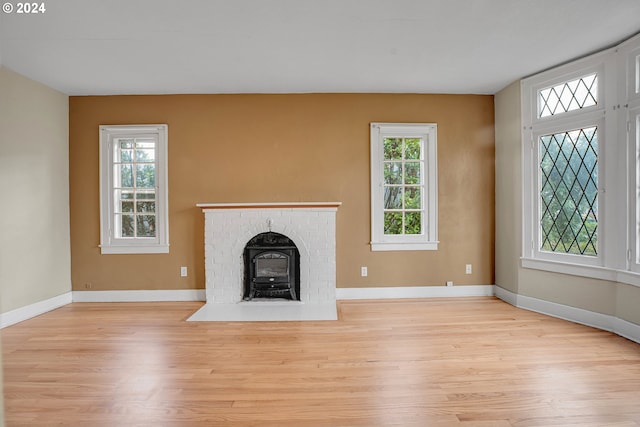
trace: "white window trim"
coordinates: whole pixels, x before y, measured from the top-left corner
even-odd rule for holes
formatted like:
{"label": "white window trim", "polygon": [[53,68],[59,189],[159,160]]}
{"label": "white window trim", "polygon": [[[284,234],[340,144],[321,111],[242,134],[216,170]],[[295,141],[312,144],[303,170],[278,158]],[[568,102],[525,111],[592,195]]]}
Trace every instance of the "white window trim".
{"label": "white window trim", "polygon": [[[433,123],[370,123],[371,168],[371,251],[434,250],[438,250],[437,227],[437,125]],[[383,185],[384,174],[383,169],[383,142],[384,137],[419,137],[424,141],[423,154],[425,158],[423,175],[424,183],[423,206],[426,200],[426,207],[422,216],[424,233],[417,235],[384,235],[384,223],[383,206],[384,202]]]}
{"label": "white window trim", "polygon": [[[615,47],[525,79],[521,82],[522,122],[522,162],[523,192],[522,267],[612,281],[640,286],[640,242],[637,235],[640,230],[640,199],[636,196],[640,175],[640,164],[635,163],[640,150],[640,91],[640,76],[638,55],[640,55],[640,36],[636,36]],[[591,257],[538,251],[539,239],[536,235],[538,228],[538,206],[539,190],[537,180],[537,136],[550,133],[561,128],[565,130],[588,126],[590,122],[597,125],[599,130],[598,151],[599,194],[598,199],[598,257]],[[598,105],[553,116],[537,118],[537,90],[580,76],[586,75],[595,70],[602,78],[598,85]]]}
{"label": "white window trim", "polygon": [[[169,253],[168,201],[168,126],[164,124],[155,124],[153,125],[103,125],[99,126],[100,142],[100,209],[101,239],[100,246],[102,254],[138,254]],[[156,163],[156,226],[157,236],[153,238],[115,238],[113,232],[114,205],[113,194],[113,155],[112,142],[115,137],[135,137],[153,134],[157,138]]]}
{"label": "white window trim", "polygon": [[[524,259],[540,261],[544,260],[570,265],[603,266],[604,241],[607,235],[605,194],[604,189],[606,185],[605,166],[608,136],[606,132],[604,120],[609,94],[606,90],[610,82],[609,70],[605,70],[605,63],[611,58],[611,51],[606,51],[534,76],[522,81],[522,126],[523,216],[523,232],[522,251]],[[539,136],[592,126],[598,126],[598,225],[597,256],[591,256],[549,252],[540,250],[541,240],[539,222],[540,203]],[[571,111],[552,116],[539,118],[539,90],[594,73],[598,73],[598,104],[584,109]]]}
{"label": "white window trim", "polygon": [[627,135],[626,141],[627,147],[628,190],[627,197],[629,202],[627,228],[628,247],[627,256],[627,269],[640,277],[640,240],[638,236],[640,232],[640,198],[637,193],[640,185],[640,165],[637,160],[640,153],[640,35],[620,44],[619,53],[620,58],[619,63],[620,72],[621,111],[626,112],[621,119],[620,127],[626,127]]}

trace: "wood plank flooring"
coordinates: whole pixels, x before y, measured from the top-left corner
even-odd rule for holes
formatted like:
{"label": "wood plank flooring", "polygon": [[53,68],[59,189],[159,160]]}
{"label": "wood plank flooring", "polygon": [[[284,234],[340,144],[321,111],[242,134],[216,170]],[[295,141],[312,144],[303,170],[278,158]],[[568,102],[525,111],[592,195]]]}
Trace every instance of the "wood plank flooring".
{"label": "wood plank flooring", "polygon": [[339,320],[319,322],[269,322],[255,323],[185,322],[202,303],[75,303],[2,330],[6,426],[232,426],[236,427],[415,426],[631,426],[640,427],[640,345],[610,333],[522,310],[490,297],[469,298],[414,300],[339,301]]}

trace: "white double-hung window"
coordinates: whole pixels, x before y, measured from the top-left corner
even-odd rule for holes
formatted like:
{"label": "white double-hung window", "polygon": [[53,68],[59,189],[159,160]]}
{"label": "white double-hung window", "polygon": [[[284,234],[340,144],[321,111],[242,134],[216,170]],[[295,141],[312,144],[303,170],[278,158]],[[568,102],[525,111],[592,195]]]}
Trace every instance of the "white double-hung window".
{"label": "white double-hung window", "polygon": [[371,161],[371,247],[374,251],[397,250],[437,250],[437,152],[436,148],[437,128],[435,124],[370,123]]}
{"label": "white double-hung window", "polygon": [[521,83],[522,107],[522,131],[523,225],[522,266],[526,267],[640,285],[640,159],[640,35],[615,47],[525,79]]}
{"label": "white double-hung window", "polygon": [[106,254],[139,253],[169,253],[168,233],[167,160],[168,126],[163,125],[132,125],[100,126],[101,246],[101,253]]}

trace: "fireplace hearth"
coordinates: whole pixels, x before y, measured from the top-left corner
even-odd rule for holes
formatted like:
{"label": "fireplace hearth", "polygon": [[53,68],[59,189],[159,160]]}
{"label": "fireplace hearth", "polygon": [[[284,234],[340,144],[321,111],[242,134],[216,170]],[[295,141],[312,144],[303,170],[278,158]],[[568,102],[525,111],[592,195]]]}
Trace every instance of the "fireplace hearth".
{"label": "fireplace hearth", "polygon": [[300,254],[294,242],[286,236],[275,232],[265,232],[253,237],[246,245],[244,251],[244,301],[250,301],[256,298],[281,298],[293,300],[299,300],[300,290]]}

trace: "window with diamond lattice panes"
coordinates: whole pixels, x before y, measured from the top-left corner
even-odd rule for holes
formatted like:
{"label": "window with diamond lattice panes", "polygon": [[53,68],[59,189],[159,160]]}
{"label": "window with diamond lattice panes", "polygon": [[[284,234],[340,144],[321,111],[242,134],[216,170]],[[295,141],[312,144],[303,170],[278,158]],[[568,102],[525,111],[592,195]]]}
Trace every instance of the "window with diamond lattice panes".
{"label": "window with diamond lattice panes", "polygon": [[597,74],[592,74],[545,89],[538,91],[539,115],[540,118],[556,115],[597,105],[598,101],[598,78]]}
{"label": "window with diamond lattice panes", "polygon": [[635,36],[611,48],[567,63],[521,80],[522,170],[522,249],[521,266],[525,268],[626,283],[640,286],[640,136],[640,36]]}
{"label": "window with diamond lattice panes", "polygon": [[384,233],[389,235],[422,234],[422,202],[423,198],[422,171],[423,167],[422,152],[423,141],[418,138],[384,138]]}
{"label": "window with diamond lattice panes", "polygon": [[546,251],[585,255],[597,255],[597,234],[598,216],[597,212],[598,192],[598,179],[597,160],[598,156],[597,127],[592,127],[541,136],[539,144],[541,181],[540,192],[540,218],[541,250]]}

